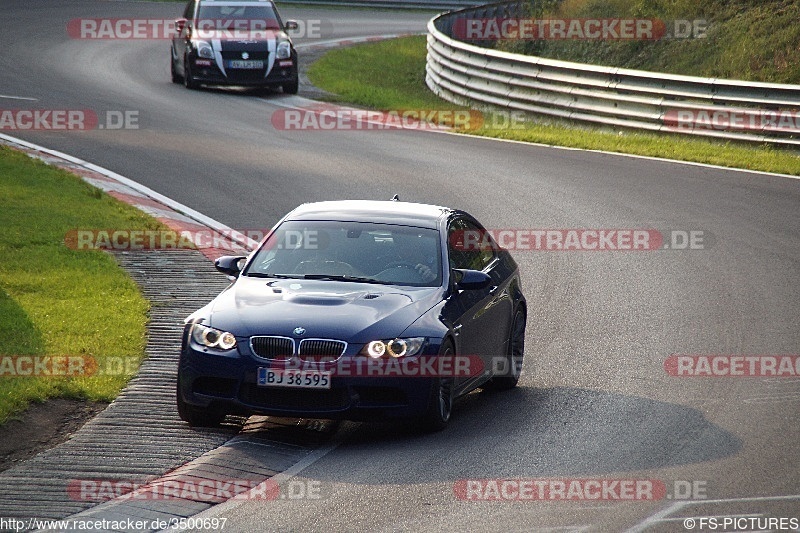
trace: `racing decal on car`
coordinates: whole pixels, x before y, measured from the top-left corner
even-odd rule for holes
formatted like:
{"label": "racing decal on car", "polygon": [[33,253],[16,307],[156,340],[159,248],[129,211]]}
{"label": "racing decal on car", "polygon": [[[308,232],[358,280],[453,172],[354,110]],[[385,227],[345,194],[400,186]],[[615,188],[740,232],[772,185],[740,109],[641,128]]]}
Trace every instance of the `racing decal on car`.
{"label": "racing decal on car", "polygon": [[218,67],[224,76],[227,77],[227,73],[225,69],[224,62],[222,56],[222,49],[221,45],[222,41],[221,39],[212,39],[212,46],[214,53],[215,61]]}
{"label": "racing decal on car", "polygon": [[273,68],[276,55],[277,44],[277,40],[274,36],[268,40],[268,54],[267,65],[265,73],[265,78],[267,77]]}

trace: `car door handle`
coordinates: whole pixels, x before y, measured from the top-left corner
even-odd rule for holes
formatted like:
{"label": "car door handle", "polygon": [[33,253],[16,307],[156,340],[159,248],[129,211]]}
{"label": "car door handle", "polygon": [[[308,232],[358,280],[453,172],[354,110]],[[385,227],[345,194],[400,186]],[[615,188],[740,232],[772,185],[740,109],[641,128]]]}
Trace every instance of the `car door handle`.
{"label": "car door handle", "polygon": [[497,284],[489,289],[489,294],[493,294],[498,290],[499,286]]}
{"label": "car door handle", "polygon": [[464,324],[459,324],[453,327],[453,332],[456,336],[460,334],[460,331],[463,325]]}

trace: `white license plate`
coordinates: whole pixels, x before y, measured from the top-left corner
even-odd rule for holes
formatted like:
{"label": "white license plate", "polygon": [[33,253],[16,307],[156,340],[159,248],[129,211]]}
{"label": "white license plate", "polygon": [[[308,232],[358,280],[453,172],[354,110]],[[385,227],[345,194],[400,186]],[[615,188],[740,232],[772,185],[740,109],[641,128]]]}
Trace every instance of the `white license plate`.
{"label": "white license plate", "polygon": [[264,62],[260,60],[232,60],[228,62],[228,68],[241,69],[262,69],[264,66]]}
{"label": "white license plate", "polygon": [[257,382],[258,386],[273,387],[299,388],[318,389],[331,389],[331,372],[325,372],[310,370],[283,370],[260,367],[258,370],[258,377]]}

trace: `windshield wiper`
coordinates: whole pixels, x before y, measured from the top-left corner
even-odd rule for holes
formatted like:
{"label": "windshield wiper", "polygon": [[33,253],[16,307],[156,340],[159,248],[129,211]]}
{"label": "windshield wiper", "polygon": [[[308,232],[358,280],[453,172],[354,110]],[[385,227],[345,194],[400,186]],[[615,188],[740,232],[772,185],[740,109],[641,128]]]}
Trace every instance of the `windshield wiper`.
{"label": "windshield wiper", "polygon": [[276,274],[271,273],[249,272],[245,276],[249,277],[264,278],[287,279],[302,279],[305,277],[302,275]]}
{"label": "windshield wiper", "polygon": [[318,274],[307,274],[301,277],[305,279],[350,282],[369,283],[374,284],[387,284],[387,282],[365,277],[342,275]]}

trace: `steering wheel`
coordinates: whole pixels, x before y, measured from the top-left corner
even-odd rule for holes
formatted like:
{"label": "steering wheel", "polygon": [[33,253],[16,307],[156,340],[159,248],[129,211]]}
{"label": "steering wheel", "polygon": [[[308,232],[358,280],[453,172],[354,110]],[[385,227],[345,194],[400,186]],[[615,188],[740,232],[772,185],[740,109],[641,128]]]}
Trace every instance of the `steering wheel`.
{"label": "steering wheel", "polygon": [[394,282],[417,283],[423,281],[423,277],[415,264],[407,261],[396,261],[387,264],[384,269],[373,276],[374,279],[378,280]]}

